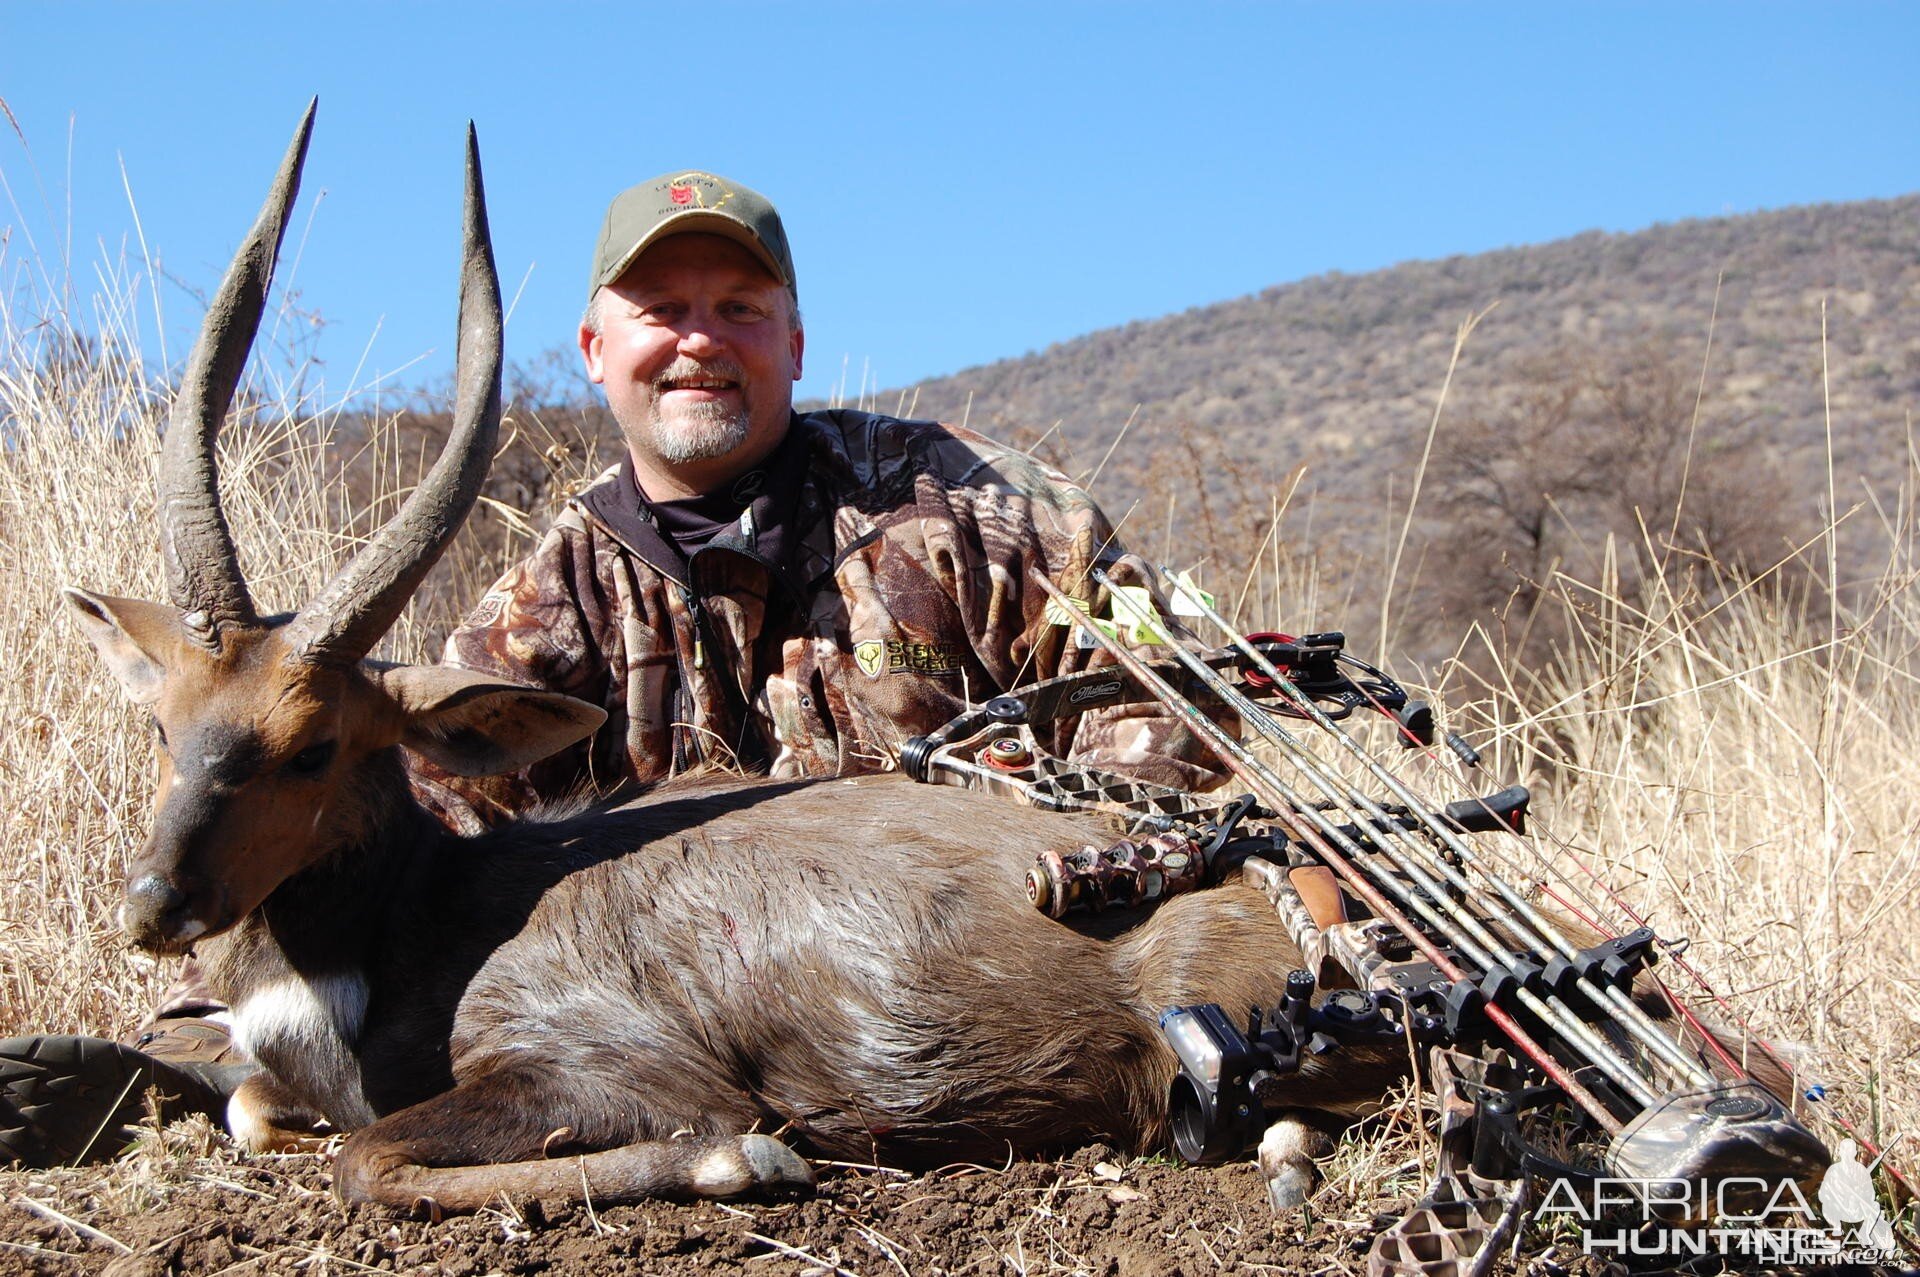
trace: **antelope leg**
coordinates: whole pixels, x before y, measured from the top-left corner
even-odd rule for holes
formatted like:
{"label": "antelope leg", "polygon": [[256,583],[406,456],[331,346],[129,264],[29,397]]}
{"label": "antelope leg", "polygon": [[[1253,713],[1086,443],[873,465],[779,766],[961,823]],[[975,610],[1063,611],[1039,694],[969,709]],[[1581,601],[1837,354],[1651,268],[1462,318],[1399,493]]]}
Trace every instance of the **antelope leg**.
{"label": "antelope leg", "polygon": [[263,1069],[245,1078],[228,1101],[225,1116],[228,1129],[243,1148],[252,1153],[317,1151],[326,1139],[323,1116],[299,1099],[270,1073]]}
{"label": "antelope leg", "polygon": [[425,1206],[432,1214],[472,1212],[501,1199],[589,1200],[606,1205],[652,1198],[703,1199],[794,1196],[812,1189],[814,1181],[807,1163],[783,1143],[767,1135],[695,1136],[641,1142],[614,1149],[549,1160],[450,1167],[425,1166],[412,1159],[406,1145],[379,1137],[377,1125],[355,1135],[342,1150],[335,1164],[335,1190],[344,1200],[409,1210]]}
{"label": "antelope leg", "polygon": [[[432,1213],[475,1211],[500,1198],[619,1202],[656,1198],[697,1199],[788,1196],[810,1190],[814,1179],[805,1160],[770,1135],[706,1134],[664,1139],[633,1138],[673,1124],[651,1121],[639,1111],[610,1131],[603,1122],[577,1117],[568,1099],[538,1078],[500,1071],[471,1080],[446,1093],[390,1115],[355,1133],[343,1146],[334,1166],[335,1192],[342,1200],[410,1210],[423,1205]],[[569,1150],[566,1156],[543,1156],[556,1147]]]}

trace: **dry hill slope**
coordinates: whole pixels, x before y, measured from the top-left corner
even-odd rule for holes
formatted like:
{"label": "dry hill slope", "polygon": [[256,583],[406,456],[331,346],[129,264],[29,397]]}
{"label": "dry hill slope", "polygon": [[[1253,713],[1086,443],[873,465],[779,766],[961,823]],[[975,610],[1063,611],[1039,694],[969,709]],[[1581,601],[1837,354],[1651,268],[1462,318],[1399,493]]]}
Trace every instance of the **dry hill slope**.
{"label": "dry hill slope", "polygon": [[[1361,463],[1384,448],[1395,458],[1424,436],[1460,320],[1494,305],[1473,336],[1453,388],[1455,410],[1469,414],[1540,362],[1652,342],[1697,375],[1721,277],[1708,386],[1709,402],[1722,420],[1750,425],[1746,436],[1798,461],[1823,450],[1821,327],[1825,301],[1835,427],[1842,471],[1867,470],[1899,439],[1920,387],[1920,194],[1889,200],[1809,207],[1664,225],[1628,234],[1589,233],[1543,245],[1408,264],[1361,275],[1332,274],[1274,287],[1241,299],[1095,333],[1031,354],[930,381],[911,393],[914,415],[961,419],[1006,437],[1031,439],[1056,422],[1076,469],[1092,466],[1137,406],[1140,417],[1098,485],[1109,505],[1122,506],[1141,491],[1149,465],[1189,425],[1280,472],[1306,461],[1326,492],[1360,495],[1372,490],[1379,472]],[[882,392],[875,401],[892,408],[899,396]]]}

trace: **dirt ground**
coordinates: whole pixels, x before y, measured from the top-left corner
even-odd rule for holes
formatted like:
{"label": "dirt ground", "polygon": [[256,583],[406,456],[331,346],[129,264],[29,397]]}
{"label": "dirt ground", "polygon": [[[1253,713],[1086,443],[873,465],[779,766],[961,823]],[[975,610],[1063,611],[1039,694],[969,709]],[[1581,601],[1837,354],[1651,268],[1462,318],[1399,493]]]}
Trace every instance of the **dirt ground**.
{"label": "dirt ground", "polygon": [[[429,1273],[456,1276],[752,1273],[755,1277],[922,1277],[1083,1274],[1093,1277],[1198,1277],[1202,1274],[1365,1274],[1371,1237],[1406,1208],[1420,1189],[1417,1162],[1392,1166],[1379,1160],[1380,1144],[1329,1164],[1331,1175],[1304,1212],[1276,1218],[1252,1162],[1206,1169],[1122,1156],[1096,1145],[1057,1162],[1027,1162],[1001,1168],[963,1166],[921,1176],[864,1168],[822,1168],[817,1195],[783,1204],[661,1203],[604,1208],[533,1201],[435,1222],[340,1204],[333,1196],[327,1158],[313,1155],[245,1157],[198,1119],[148,1136],[131,1154],[108,1166],[0,1173],[0,1273],[56,1277],[237,1277],[241,1274]],[[1581,1257],[1575,1247],[1529,1233],[1520,1252],[1503,1257],[1495,1271],[1532,1277],[1610,1277],[1630,1270]]]}
{"label": "dirt ground", "polygon": [[1127,1159],[1095,1146],[1061,1162],[961,1168],[918,1177],[869,1170],[827,1171],[815,1198],[784,1204],[651,1204],[600,1209],[534,1202],[435,1223],[338,1204],[323,1157],[144,1156],[115,1167],[8,1173],[0,1216],[0,1271],[64,1277],[81,1271],[145,1277],[177,1274],[427,1272],[476,1277],[481,1274],[661,1274],[741,1272],[765,1275],[1083,1273],[1131,1277],[1228,1272],[1361,1272],[1374,1219],[1365,1211],[1317,1209],[1298,1219],[1276,1220],[1267,1205],[1264,1185],[1251,1163],[1205,1170]]}

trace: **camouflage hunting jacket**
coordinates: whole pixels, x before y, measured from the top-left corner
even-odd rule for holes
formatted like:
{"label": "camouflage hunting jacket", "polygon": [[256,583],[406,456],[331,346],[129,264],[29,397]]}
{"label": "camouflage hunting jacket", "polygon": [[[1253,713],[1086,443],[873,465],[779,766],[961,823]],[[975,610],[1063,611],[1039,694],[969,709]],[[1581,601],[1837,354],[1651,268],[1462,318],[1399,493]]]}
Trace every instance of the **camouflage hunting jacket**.
{"label": "camouflage hunting jacket", "polygon": [[[1057,471],[963,428],[837,409],[795,416],[787,438],[767,462],[734,485],[745,510],[687,559],[655,524],[626,461],[575,497],[535,551],[498,581],[446,642],[445,663],[572,695],[605,708],[609,718],[593,737],[516,775],[471,781],[418,768],[416,789],[453,824],[490,823],[539,801],[662,778],[702,763],[740,765],[783,777],[843,775],[892,767],[906,738],[931,731],[994,694],[1111,660],[1070,627],[1047,618],[1045,594],[1028,579],[1034,568],[1082,599],[1088,567],[1101,562],[1120,583],[1144,579],[1146,565],[1112,545],[1112,527],[1089,495]],[[1186,788],[1217,783],[1192,735],[1152,704],[1116,707],[1060,722],[1046,747],[1063,757]]]}

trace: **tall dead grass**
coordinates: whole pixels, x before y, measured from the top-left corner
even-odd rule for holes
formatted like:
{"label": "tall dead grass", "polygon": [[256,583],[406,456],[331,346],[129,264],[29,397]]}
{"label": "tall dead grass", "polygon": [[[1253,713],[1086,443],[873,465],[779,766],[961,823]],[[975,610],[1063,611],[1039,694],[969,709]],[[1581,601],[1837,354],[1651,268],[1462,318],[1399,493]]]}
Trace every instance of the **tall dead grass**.
{"label": "tall dead grass", "polygon": [[[1764,1036],[1802,1047],[1787,1058],[1803,1068],[1803,1090],[1823,1087],[1826,1102],[1879,1144],[1920,1130],[1920,756],[1913,747],[1920,727],[1920,638],[1912,500],[1916,470],[1875,534],[1887,550],[1880,578],[1809,595],[1720,576],[1703,592],[1698,565],[1660,571],[1629,600],[1615,577],[1553,579],[1550,604],[1564,611],[1569,641],[1545,667],[1525,671],[1492,659],[1493,674],[1470,679],[1451,668],[1458,717],[1487,748],[1495,774],[1518,774],[1534,785],[1539,822],[1515,871],[1551,883],[1568,904],[1623,928],[1649,918],[1662,936],[1692,939],[1684,961]],[[1701,993],[1692,973],[1669,962],[1667,981],[1682,993]],[[1895,1163],[1914,1164],[1912,1144],[1895,1151]]]}
{"label": "tall dead grass", "polygon": [[[1556,573],[1541,596],[1559,639],[1545,664],[1521,665],[1495,630],[1469,626],[1451,659],[1398,672],[1412,694],[1429,697],[1482,758],[1470,769],[1446,747],[1402,753],[1395,771],[1440,802],[1487,794],[1518,779],[1534,793],[1527,837],[1477,839],[1481,855],[1557,910],[1623,933],[1645,923],[1678,947],[1656,968],[1675,993],[1724,1027],[1737,1028],[1795,1077],[1799,1112],[1830,1140],[1864,1134],[1911,1180],[1920,1156],[1920,780],[1920,530],[1914,521],[1920,464],[1884,505],[1862,503],[1878,520],[1840,529],[1878,542],[1882,567],[1876,577],[1809,592],[1827,552],[1819,542],[1803,547],[1794,589],[1780,588],[1785,571],[1746,580],[1703,558],[1644,545],[1630,585],[1613,569],[1626,550],[1609,546],[1596,580]],[[1296,560],[1274,573],[1283,612],[1321,625],[1339,621],[1313,601],[1364,594],[1325,561]],[[1245,612],[1243,625],[1272,624],[1274,616]],[[1356,723],[1354,731],[1382,745],[1385,734]],[[1351,633],[1352,649],[1365,655],[1369,637]]]}
{"label": "tall dead grass", "polygon": [[[1808,1077],[1826,1081],[1831,1104],[1882,1140],[1920,1128],[1920,931],[1914,907],[1920,871],[1920,763],[1912,746],[1920,729],[1920,616],[1910,483],[1874,531],[1889,547],[1879,581],[1809,599],[1729,580],[1708,599],[1685,573],[1630,601],[1614,580],[1554,579],[1551,599],[1566,612],[1568,643],[1541,669],[1484,661],[1449,663],[1431,681],[1501,783],[1516,775],[1536,787],[1537,834],[1512,856],[1523,877],[1565,879],[1569,901],[1619,924],[1636,913],[1694,941],[1688,959],[1770,1037],[1807,1045]],[[152,764],[143,714],[126,704],[62,610],[59,585],[161,599],[153,513],[153,472],[167,392],[148,375],[135,324],[106,323],[84,343],[61,320],[11,311],[0,317],[0,517],[10,578],[0,608],[0,1031],[77,1030],[118,1034],[140,1021],[169,972],[126,950],[113,922],[122,867],[143,836],[149,813]],[[377,428],[362,457],[336,457],[328,410],[301,401],[297,374],[254,380],[223,441],[226,504],[262,607],[296,607],[404,494],[422,462]],[[1318,614],[1321,600],[1355,596],[1340,567],[1291,557],[1247,598],[1249,577],[1213,585],[1271,618]],[[1171,558],[1255,567],[1282,562],[1279,545],[1171,547]],[[385,646],[398,659],[427,657],[447,617],[408,615]],[[1414,764],[1441,798],[1489,785],[1455,776],[1451,761]],[[373,468],[372,506],[345,509],[347,462]],[[502,564],[469,561],[455,566],[469,598]],[[1274,527],[1280,516],[1270,493],[1247,526]],[[101,313],[131,315],[126,298],[107,298]]]}

